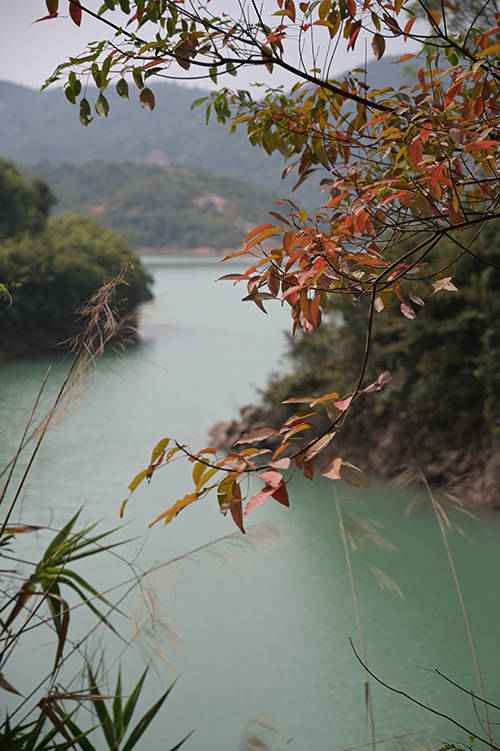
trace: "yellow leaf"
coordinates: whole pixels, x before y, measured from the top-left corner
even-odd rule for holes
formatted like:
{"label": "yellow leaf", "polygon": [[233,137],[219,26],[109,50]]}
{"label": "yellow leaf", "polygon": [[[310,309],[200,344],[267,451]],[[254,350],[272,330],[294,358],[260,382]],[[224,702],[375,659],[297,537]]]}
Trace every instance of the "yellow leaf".
{"label": "yellow leaf", "polygon": [[496,43],[494,44],[489,46],[482,50],[477,56],[479,57],[483,57],[493,55],[500,55],[500,43]]}
{"label": "yellow leaf", "polygon": [[131,482],[128,487],[132,494],[142,482],[148,477],[149,473],[147,469],[143,470],[136,475]]}
{"label": "yellow leaf", "polygon": [[192,473],[192,478],[195,486],[198,486],[201,477],[205,471],[207,465],[203,462],[195,462]]}
{"label": "yellow leaf", "polygon": [[233,500],[237,499],[237,500],[241,499],[241,491],[236,481],[237,474],[230,473],[220,482],[217,491],[219,504],[222,511],[228,510],[230,505]]}
{"label": "yellow leaf", "polygon": [[175,446],[168,451],[166,455],[166,460],[167,462],[177,453],[181,450],[178,446]]}
{"label": "yellow leaf", "polygon": [[246,242],[245,249],[248,251],[256,245],[271,237],[281,233],[281,228],[276,226],[272,226],[254,236],[251,240]]}
{"label": "yellow leaf", "polygon": [[199,490],[220,470],[217,468],[211,467],[208,468],[201,474],[196,483],[197,490]]}
{"label": "yellow leaf", "polygon": [[186,495],[181,499],[180,499],[168,509],[156,517],[148,526],[151,527],[160,521],[164,521],[165,525],[169,523],[186,507],[194,502],[198,499],[198,493],[191,493]]}
{"label": "yellow leaf", "polygon": [[151,455],[150,464],[154,464],[165,450],[171,440],[168,438],[162,438],[157,444],[154,448]]}
{"label": "yellow leaf", "polygon": [[325,402],[338,400],[340,397],[338,393],[336,392],[332,392],[315,399],[310,404],[311,408],[317,405]]}

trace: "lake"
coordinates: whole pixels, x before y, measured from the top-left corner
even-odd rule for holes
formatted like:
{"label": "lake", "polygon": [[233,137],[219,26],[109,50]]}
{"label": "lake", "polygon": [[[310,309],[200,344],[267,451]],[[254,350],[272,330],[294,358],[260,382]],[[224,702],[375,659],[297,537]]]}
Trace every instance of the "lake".
{"label": "lake", "polygon": [[[235,751],[246,748],[297,749],[336,750],[369,748],[370,735],[364,703],[363,672],[354,656],[348,638],[360,645],[336,510],[336,493],[340,497],[347,530],[376,531],[379,544],[362,543],[351,554],[369,666],[385,681],[482,733],[472,701],[433,672],[436,667],[468,688],[476,689],[463,623],[435,516],[427,504],[418,502],[409,514],[410,492],[376,485],[365,491],[323,481],[291,480],[291,510],[272,503],[254,512],[247,538],[235,533],[231,520],[220,516],[216,499],[210,496],[181,514],[170,526],[147,527],[149,521],[189,489],[189,469],[181,461],[159,472],[150,486],[141,487],[131,499],[120,536],[137,538],[120,551],[130,564],[113,557],[96,559],[84,568],[102,591],[154,565],[159,566],[124,601],[131,620],[115,620],[129,646],[108,635],[90,641],[91,651],[105,646],[107,668],[114,674],[119,660],[129,681],[151,663],[145,707],[178,675],[174,692],[146,736],[140,751],[166,750],[191,729],[196,731],[185,748],[194,751]],[[151,448],[162,436],[172,436],[198,449],[205,445],[210,424],[236,415],[239,406],[256,401],[269,373],[284,367],[286,312],[271,304],[266,317],[250,303],[241,304],[242,289],[214,279],[228,270],[211,260],[151,259],[147,262],[155,278],[155,300],[142,311],[142,341],[138,346],[105,355],[74,396],[73,402],[49,434],[18,510],[24,522],[60,527],[80,506],[85,521],[98,519],[108,526],[119,524],[118,509],[131,477],[147,462]],[[497,702],[499,597],[497,591],[500,518],[486,512],[478,519],[453,515],[461,530],[449,536],[491,700]],[[373,684],[376,732],[383,748],[412,749],[425,744],[468,740],[457,728],[382,687]],[[27,360],[3,365],[0,374],[1,464],[10,458],[49,360]],[[29,659],[10,664],[7,677],[23,694],[43,672],[51,637],[40,629]],[[51,538],[47,531],[22,541],[25,556],[34,556]],[[52,365],[49,388],[54,392],[67,366],[59,360]],[[169,566],[161,565],[201,546],[206,547]],[[89,620],[83,613],[75,631],[82,632]]]}

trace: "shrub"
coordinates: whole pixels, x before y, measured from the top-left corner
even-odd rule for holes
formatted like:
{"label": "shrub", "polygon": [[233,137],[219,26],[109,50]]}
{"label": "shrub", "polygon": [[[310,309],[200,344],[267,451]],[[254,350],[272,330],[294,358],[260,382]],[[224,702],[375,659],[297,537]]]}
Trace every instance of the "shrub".
{"label": "shrub", "polygon": [[86,300],[100,287],[126,268],[126,283],[117,288],[114,300],[114,305],[120,317],[132,315],[139,304],[151,298],[151,279],[140,262],[120,236],[97,225],[93,220],[71,215],[50,219],[45,231],[35,235],[25,234],[0,243],[0,279],[8,288],[11,298],[3,298],[0,310],[0,318],[3,334],[1,349],[8,354],[52,350],[78,333],[80,324],[79,311]]}

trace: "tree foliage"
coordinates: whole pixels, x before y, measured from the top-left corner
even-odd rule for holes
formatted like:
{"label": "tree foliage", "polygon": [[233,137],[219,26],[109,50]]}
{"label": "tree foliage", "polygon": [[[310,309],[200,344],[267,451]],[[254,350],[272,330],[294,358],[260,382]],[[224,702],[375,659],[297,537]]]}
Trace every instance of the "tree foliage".
{"label": "tree foliage", "polygon": [[[375,380],[377,373],[388,371],[392,374],[391,387],[374,399],[360,400],[355,417],[345,425],[341,442],[358,459],[373,452],[377,460],[381,454],[376,451],[382,429],[394,435],[398,442],[398,455],[387,459],[386,466],[377,468],[380,474],[403,466],[409,457],[425,466],[443,466],[443,456],[457,450],[488,454],[498,434],[500,390],[500,352],[498,295],[500,267],[490,266],[499,255],[500,235],[498,223],[490,223],[477,241],[476,248],[487,263],[467,255],[458,266],[453,280],[459,288],[453,293],[449,280],[436,284],[423,309],[418,293],[414,295],[417,318],[408,326],[395,303],[390,305],[383,316],[377,318],[372,337],[372,350],[368,372],[368,377]],[[365,301],[355,306],[344,300],[334,306],[334,313],[327,312],[322,328],[312,337],[302,333],[290,338],[285,372],[275,373],[262,393],[262,403],[271,426],[278,427],[293,414],[294,405],[285,403],[296,394],[316,396],[338,389],[346,392],[356,376],[358,364],[363,354],[367,305]],[[455,256],[453,242],[443,240],[439,252],[451,260]],[[426,285],[420,282],[424,294]]]}
{"label": "tree foliage", "polygon": [[4,160],[0,160],[0,241],[25,232],[34,233],[41,232],[44,228],[51,208],[55,202],[55,198],[48,186],[39,179],[27,180],[12,163]]}
{"label": "tree foliage", "polygon": [[[270,72],[282,69],[297,79],[290,92],[270,84],[258,100],[248,91],[221,87],[205,102],[207,114],[234,128],[245,127],[250,141],[271,154],[278,151],[290,162],[285,172],[295,172],[297,186],[319,172],[326,197],[322,210],[312,215],[293,203],[248,234],[242,250],[235,254],[249,259],[247,271],[225,278],[246,285],[245,300],[264,310],[268,301],[277,300],[290,309],[293,331],[315,332],[321,326],[323,309],[335,310],[336,303],[366,306],[364,337],[357,372],[349,386],[326,394],[296,398],[299,409],[278,431],[270,428],[243,440],[227,457],[214,457],[211,449],[196,455],[178,443],[174,447],[192,461],[194,489],[157,519],[168,522],[216,484],[221,511],[230,511],[238,527],[243,528],[241,479],[248,473],[259,472],[264,487],[246,503],[247,513],[269,497],[288,504],[283,470],[293,465],[312,478],[320,454],[330,446],[357,402],[384,388],[391,376],[384,370],[371,381],[368,377],[375,319],[396,305],[403,324],[415,327],[416,311],[438,288],[440,296],[455,295],[454,265],[475,252],[476,235],[498,217],[500,35],[499,18],[480,11],[467,26],[452,23],[457,8],[446,0],[438,8],[424,0],[417,3],[427,25],[418,25],[413,3],[397,0],[383,4],[375,0],[274,1],[263,8],[252,0],[237,3],[233,14],[222,13],[217,3],[180,3],[169,0],[137,0],[131,3],[106,0],[96,14],[77,0],[68,0],[73,19],[78,25],[87,13],[103,20],[113,38],[91,44],[81,56],[60,65],[49,82],[64,80],[66,98],[77,105],[83,125],[110,114],[106,90],[113,84],[124,97],[135,86],[142,106],[153,110],[156,100],[147,82],[154,76],[208,76],[218,85],[222,75],[233,75],[243,66]],[[388,40],[396,38],[421,44],[421,53],[402,55],[401,63],[414,58],[418,67],[414,85],[395,90],[390,87],[374,89],[366,83],[362,70],[335,79],[335,50],[343,45],[352,51],[362,38],[369,39],[375,58],[383,58]],[[167,449],[158,449],[147,466],[131,485],[131,491],[168,459]],[[87,99],[81,82],[91,76],[100,92],[93,103]],[[270,459],[258,442],[274,434],[280,443]],[[315,418],[324,414],[327,425],[317,436],[312,429]],[[442,256],[444,239],[456,248],[455,259]],[[334,464],[322,470],[331,479],[339,479]],[[118,9],[128,14],[127,25],[118,24]],[[51,18],[58,14],[61,2],[50,2]]]}
{"label": "tree foliage", "polygon": [[3,333],[1,346],[4,353],[22,353],[55,349],[75,336],[81,329],[80,311],[84,304],[98,288],[125,270],[124,283],[116,289],[113,305],[124,318],[134,312],[138,304],[150,298],[150,278],[122,238],[111,231],[101,227],[93,220],[71,215],[50,219],[45,231],[34,235],[22,234],[0,243],[0,278],[9,290],[10,298],[2,297],[0,312]]}

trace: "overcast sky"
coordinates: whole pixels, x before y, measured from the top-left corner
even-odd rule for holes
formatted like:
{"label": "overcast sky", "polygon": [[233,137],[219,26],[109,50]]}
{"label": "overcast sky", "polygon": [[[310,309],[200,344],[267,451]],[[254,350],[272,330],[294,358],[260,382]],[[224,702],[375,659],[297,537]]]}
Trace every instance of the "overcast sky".
{"label": "overcast sky", "polygon": [[[77,54],[83,50],[87,41],[94,40],[106,34],[106,30],[101,23],[86,16],[80,30],[66,17],[34,24],[34,20],[47,14],[45,0],[0,0],[1,15],[0,20],[0,79],[6,80],[36,88],[40,87],[59,62],[71,55]],[[336,60],[338,72],[360,65],[364,62],[365,46],[361,41],[354,52],[339,54]],[[387,49],[394,54],[402,54],[413,49],[397,40]],[[256,71],[250,71],[239,77],[239,85],[245,86],[256,79]],[[217,7],[222,7],[228,11],[235,6],[235,0],[217,0]],[[273,77],[273,82],[289,83],[291,79],[287,79],[285,74],[277,72]],[[87,6],[94,9],[100,5],[100,0],[87,0]],[[66,1],[61,0],[61,10],[65,11]]]}

